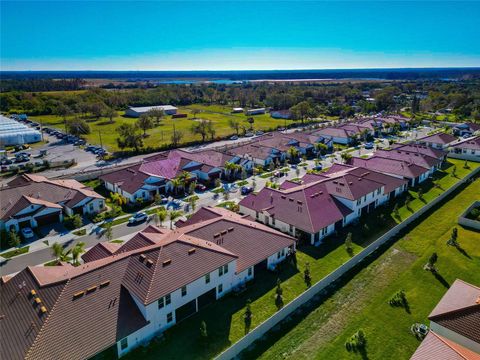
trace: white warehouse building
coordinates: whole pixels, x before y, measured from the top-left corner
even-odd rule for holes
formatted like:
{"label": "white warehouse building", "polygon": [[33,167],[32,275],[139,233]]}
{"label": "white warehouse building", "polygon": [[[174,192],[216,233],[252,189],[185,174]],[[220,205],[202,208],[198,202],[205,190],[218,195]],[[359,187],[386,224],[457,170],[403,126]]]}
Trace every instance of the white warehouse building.
{"label": "white warehouse building", "polygon": [[167,115],[172,115],[176,114],[178,109],[175,107],[171,105],[159,105],[155,106],[134,107],[130,107],[125,111],[125,115],[131,117],[139,117],[143,114],[148,112],[151,110],[163,110],[163,112]]}

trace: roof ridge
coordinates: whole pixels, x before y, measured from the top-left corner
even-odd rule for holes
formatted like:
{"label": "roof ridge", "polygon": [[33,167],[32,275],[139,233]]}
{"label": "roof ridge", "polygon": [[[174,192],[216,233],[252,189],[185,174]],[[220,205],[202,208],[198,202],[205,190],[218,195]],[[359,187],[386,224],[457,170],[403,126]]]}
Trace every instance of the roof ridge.
{"label": "roof ridge", "polygon": [[157,257],[155,264],[155,265],[149,284],[145,298],[144,305],[148,304],[150,302],[148,302],[151,291],[152,286],[155,275],[157,271],[157,268],[159,264],[161,253],[162,255],[163,249],[165,244],[161,244]]}
{"label": "roof ridge", "polygon": [[445,316],[453,315],[456,313],[462,312],[466,310],[471,310],[476,308],[477,306],[480,311],[480,304],[475,303],[472,305],[466,306],[452,310],[440,313],[441,314],[437,314],[430,317],[428,318],[431,320],[439,319]]}
{"label": "roof ridge", "polygon": [[[466,360],[469,360],[469,358],[464,356],[461,352],[458,351],[456,347],[452,347],[449,343],[446,338],[444,338],[440,335],[433,331],[430,331],[432,334],[434,336],[440,341],[457,354],[461,357]],[[463,347],[462,345],[455,343],[457,342],[451,341],[458,345],[462,347]]]}
{"label": "roof ridge", "polygon": [[[25,359],[28,359],[30,354],[34,349],[35,345],[37,344],[42,332],[45,328],[46,325],[52,314],[56,308],[60,298],[64,293],[66,288],[69,284],[70,283],[70,279],[69,278],[63,287],[59,295],[57,296],[56,300],[53,305],[51,311],[49,311],[45,320],[44,320],[42,325],[33,342],[25,355]],[[35,278],[35,276],[31,275]]]}

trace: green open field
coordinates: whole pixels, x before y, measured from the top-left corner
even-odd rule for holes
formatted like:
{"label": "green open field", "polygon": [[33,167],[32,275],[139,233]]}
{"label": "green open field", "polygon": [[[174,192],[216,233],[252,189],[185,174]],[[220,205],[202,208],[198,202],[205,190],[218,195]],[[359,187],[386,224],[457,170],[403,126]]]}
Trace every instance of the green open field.
{"label": "green open field", "polygon": [[[240,121],[240,124],[248,129],[251,125],[246,121],[249,117],[242,113],[238,114],[230,114],[231,108],[225,106],[213,105],[209,106],[205,105],[192,105],[185,107],[179,107],[178,113],[184,113],[188,114],[188,118],[182,118],[174,119],[170,116],[165,116],[161,121],[160,125],[153,128],[147,131],[148,136],[144,140],[144,147],[157,147],[171,143],[171,137],[173,133],[173,125],[175,124],[176,130],[182,132],[184,136],[182,140],[183,143],[192,141],[201,140],[201,136],[192,134],[191,130],[192,124],[200,119],[211,120],[213,124],[216,132],[215,137],[224,137],[228,135],[232,135],[236,132],[229,125],[229,119],[236,119]],[[136,123],[136,118],[123,117],[123,112],[119,112],[112,125],[108,118],[92,119],[86,119],[91,129],[91,133],[84,136],[88,142],[95,144],[100,144],[100,134],[101,132],[102,141],[109,151],[115,151],[119,150],[116,140],[118,136],[115,129],[123,123]],[[251,116],[254,118],[253,130],[267,130],[285,126],[285,120],[271,118],[269,114]],[[31,116],[30,118],[47,126],[64,130],[64,123],[63,118],[55,115],[46,115],[42,116]],[[196,109],[200,111],[196,116],[196,120],[192,114],[192,109]],[[288,119],[287,123],[293,122]],[[240,129],[240,134],[244,131]]]}
{"label": "green open field", "polygon": [[[480,233],[465,229],[457,225],[457,218],[480,194],[478,179],[422,222],[371,264],[362,270],[344,286],[302,318],[285,325],[279,332],[268,337],[266,341],[246,356],[264,359],[277,359],[281,358],[306,359],[408,359],[420,343],[410,332],[410,326],[416,322],[428,323],[427,316],[455,279],[459,278],[476,285],[480,285]],[[344,344],[359,328],[365,332],[367,340],[366,352],[362,354],[347,352]],[[400,289],[405,290],[408,303],[408,309],[390,306],[387,301]],[[433,252],[437,252],[439,259],[437,265],[439,271],[438,276],[424,270],[423,266]],[[458,228],[459,249],[446,245],[454,227]]]}

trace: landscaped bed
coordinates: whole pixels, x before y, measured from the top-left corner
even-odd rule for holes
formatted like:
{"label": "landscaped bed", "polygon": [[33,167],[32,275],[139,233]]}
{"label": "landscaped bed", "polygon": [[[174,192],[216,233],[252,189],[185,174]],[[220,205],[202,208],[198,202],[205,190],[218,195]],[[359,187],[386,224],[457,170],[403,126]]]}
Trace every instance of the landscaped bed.
{"label": "landscaped bed", "polygon": [[12,257],[27,253],[28,253],[29,249],[29,246],[25,246],[17,249],[1,253],[0,252],[0,256],[6,259],[12,258]]}

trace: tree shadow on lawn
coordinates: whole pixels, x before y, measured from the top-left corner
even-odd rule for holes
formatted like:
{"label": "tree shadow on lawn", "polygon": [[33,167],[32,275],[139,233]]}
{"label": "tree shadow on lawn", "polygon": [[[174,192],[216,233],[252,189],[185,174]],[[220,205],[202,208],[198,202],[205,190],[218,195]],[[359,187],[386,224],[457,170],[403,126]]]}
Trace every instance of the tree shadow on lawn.
{"label": "tree shadow on lawn", "polygon": [[469,259],[472,259],[470,255],[467,253],[465,249],[464,249],[459,245],[460,246],[456,246],[456,248],[461,254]]}
{"label": "tree shadow on lawn", "polygon": [[[149,346],[140,348],[131,352],[125,359],[156,359],[160,358],[165,359],[202,359],[213,358],[220,352],[232,344],[236,339],[230,339],[230,332],[232,324],[232,315],[244,309],[248,298],[253,302],[263,296],[275,287],[279,277],[282,282],[298,273],[297,269],[289,262],[277,272],[273,272],[266,270],[260,271],[255,274],[255,279],[247,284],[247,290],[240,294],[236,295],[232,293],[227,295],[223,298],[208,305],[192,316],[175,325],[164,333],[163,337],[154,340]],[[208,335],[206,343],[200,337],[200,326],[202,321],[206,322]],[[256,319],[255,309],[253,305],[253,321],[251,329],[257,326],[264,319]],[[234,321],[241,321],[240,327],[244,329],[244,322],[241,318]]]}
{"label": "tree shadow on lawn", "polygon": [[440,273],[436,272],[433,273],[433,274],[436,279],[446,288],[448,289],[450,286],[448,282],[446,280]]}

